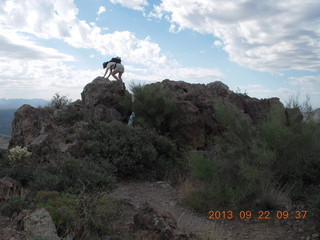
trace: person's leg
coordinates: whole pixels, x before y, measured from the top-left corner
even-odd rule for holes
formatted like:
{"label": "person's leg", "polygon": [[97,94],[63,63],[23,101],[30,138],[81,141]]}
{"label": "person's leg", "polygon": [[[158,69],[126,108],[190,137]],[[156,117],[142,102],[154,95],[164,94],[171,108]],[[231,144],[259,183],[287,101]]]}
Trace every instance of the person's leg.
{"label": "person's leg", "polygon": [[123,72],[119,72],[119,78],[122,82],[123,81],[122,78],[122,76]]}
{"label": "person's leg", "polygon": [[120,72],[116,70],[115,69],[112,73],[112,75],[115,79],[119,81],[119,78],[115,75]]}

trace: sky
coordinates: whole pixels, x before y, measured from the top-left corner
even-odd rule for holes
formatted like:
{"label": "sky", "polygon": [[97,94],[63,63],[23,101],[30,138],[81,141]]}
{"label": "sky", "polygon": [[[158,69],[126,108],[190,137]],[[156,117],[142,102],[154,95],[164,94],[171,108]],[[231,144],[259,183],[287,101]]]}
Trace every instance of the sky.
{"label": "sky", "polygon": [[298,97],[302,103],[309,97],[313,108],[320,108],[320,0],[155,0],[0,0],[0,98],[41,98],[49,100],[56,93],[66,96],[74,101],[81,98],[81,93],[85,85],[105,73],[101,63],[119,55],[125,68],[123,79],[128,89],[132,83],[148,84],[166,79],[205,84],[216,81],[221,81],[233,91],[247,94],[258,99],[277,97],[285,104],[292,97]]}

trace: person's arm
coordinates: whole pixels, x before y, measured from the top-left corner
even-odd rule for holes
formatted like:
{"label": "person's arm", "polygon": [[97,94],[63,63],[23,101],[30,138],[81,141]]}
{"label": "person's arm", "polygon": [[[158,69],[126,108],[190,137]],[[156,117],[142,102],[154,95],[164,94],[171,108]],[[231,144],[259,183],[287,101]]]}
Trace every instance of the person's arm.
{"label": "person's arm", "polygon": [[106,78],[107,80],[112,73],[113,69],[111,67],[110,70],[108,77]]}
{"label": "person's arm", "polygon": [[[103,77],[104,79],[109,69],[107,68]],[[109,73],[109,75],[108,78],[110,75]]]}

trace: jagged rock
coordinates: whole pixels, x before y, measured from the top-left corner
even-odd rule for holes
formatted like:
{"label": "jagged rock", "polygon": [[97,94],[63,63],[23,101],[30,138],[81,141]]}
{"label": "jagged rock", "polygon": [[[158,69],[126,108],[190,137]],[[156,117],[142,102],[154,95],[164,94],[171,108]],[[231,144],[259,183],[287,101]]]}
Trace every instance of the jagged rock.
{"label": "jagged rock", "polygon": [[9,147],[12,146],[26,146],[30,145],[34,141],[45,141],[45,137],[38,137],[42,134],[44,134],[52,129],[53,121],[53,116],[45,109],[39,108],[35,108],[29,105],[25,104],[18,109],[15,113],[14,119],[12,123],[12,137],[10,141]]}
{"label": "jagged rock", "polygon": [[90,83],[86,85],[82,93],[82,101],[78,100],[69,105],[58,109],[42,108],[35,108],[25,104],[16,111],[14,120],[12,124],[12,138],[9,144],[9,148],[17,146],[25,146],[31,151],[33,160],[45,162],[53,160],[57,154],[69,156],[80,157],[84,157],[83,147],[84,141],[79,137],[84,130],[88,130],[89,122],[105,121],[110,122],[115,120],[126,121],[130,113],[121,106],[120,102],[125,98],[131,99],[131,95],[127,92],[123,83],[118,81],[111,81],[98,77]]}
{"label": "jagged rock", "polygon": [[[86,86],[81,94],[83,100],[78,100],[66,108],[51,110],[34,108],[28,105],[24,105],[16,111],[13,125],[12,138],[9,145],[9,148],[19,145],[28,147],[28,150],[34,154],[31,156],[41,161],[49,161],[55,157],[51,157],[57,153],[63,155],[79,157],[85,156],[83,149],[86,140],[79,137],[84,130],[89,130],[89,125],[101,121],[105,121],[110,122],[116,120],[126,122],[131,112],[123,108],[122,103],[125,100],[131,102],[131,96],[125,88],[125,85],[119,81],[110,81],[99,76]],[[259,100],[246,95],[232,92],[226,85],[221,82],[215,82],[207,84],[192,84],[180,81],[175,81],[165,80],[154,84],[161,85],[171,92],[177,103],[177,109],[173,117],[178,123],[175,128],[171,129],[169,133],[170,137],[181,146],[201,149],[214,145],[214,136],[221,135],[225,128],[223,123],[218,121],[214,104],[218,98],[228,105],[237,107],[243,115],[251,124],[255,124],[266,115],[273,106],[277,106],[282,107],[285,115],[285,110],[278,98],[265,99]],[[78,114],[83,117],[67,123],[61,122],[61,116],[67,112]]]}
{"label": "jagged rock", "polygon": [[4,177],[0,179],[0,203],[1,203],[11,197],[14,196],[24,197],[26,193],[26,190],[22,187],[20,183],[16,181],[11,178],[7,177]]}
{"label": "jagged rock", "polygon": [[125,98],[131,99],[131,96],[126,90],[124,83],[119,81],[111,81],[106,79],[102,77],[98,77],[90,83],[85,86],[83,91],[81,94],[82,100],[84,107],[88,112],[91,119],[96,122],[99,121],[105,121],[110,122],[115,120],[122,121],[129,117],[127,116],[131,114],[121,106],[121,101]]}
{"label": "jagged rock", "polygon": [[11,221],[6,220],[0,215],[0,223],[3,223],[0,228],[0,240],[22,240],[43,238],[53,240],[60,240],[57,234],[56,228],[51,217],[49,212],[45,208],[41,208],[33,211],[29,210],[24,210],[19,213],[13,216]]}
{"label": "jagged rock", "polygon": [[59,240],[60,239],[57,235],[56,227],[55,226],[49,212],[44,208],[39,208],[41,209],[37,209],[26,216],[23,221],[24,223],[24,230],[27,236],[36,236],[47,237],[53,240],[55,239]]}
{"label": "jagged rock", "polygon": [[134,228],[135,232],[142,232],[144,236],[144,239],[163,240],[190,240],[195,239],[193,240],[199,239],[195,234],[185,232],[178,228],[177,223],[169,212],[159,212],[150,207],[148,203],[144,203],[140,208],[138,212],[134,217]]}
{"label": "jagged rock", "polygon": [[177,110],[174,116],[174,118],[178,120],[178,125],[170,132],[170,136],[178,143],[183,146],[190,146],[196,148],[203,148],[213,144],[213,137],[221,134],[221,132],[224,128],[223,123],[219,123],[215,115],[214,102],[218,99],[222,99],[226,104],[235,106],[242,112],[244,117],[253,124],[255,124],[266,115],[271,108],[276,106],[284,108],[278,98],[263,99],[261,100],[254,98],[252,98],[244,94],[235,93],[229,90],[228,86],[218,81],[206,85],[204,84],[192,84],[180,81],[171,81],[167,79],[159,83],[153,83],[156,84],[160,84],[166,89],[170,90],[177,102]]}

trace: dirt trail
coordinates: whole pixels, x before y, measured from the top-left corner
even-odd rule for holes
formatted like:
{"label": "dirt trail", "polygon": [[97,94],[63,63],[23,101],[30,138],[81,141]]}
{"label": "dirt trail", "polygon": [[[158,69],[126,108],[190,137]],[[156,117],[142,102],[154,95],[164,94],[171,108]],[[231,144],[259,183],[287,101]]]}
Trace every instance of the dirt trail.
{"label": "dirt trail", "polygon": [[[204,239],[215,240],[283,240],[287,239],[298,240],[308,239],[312,240],[320,238],[314,234],[313,237],[304,232],[304,227],[305,223],[301,221],[295,221],[293,220],[284,222],[284,220],[252,220],[248,221],[240,220],[226,220],[222,221],[210,220],[205,216],[200,216],[194,212],[178,204],[181,199],[181,195],[177,189],[172,187],[165,182],[141,182],[119,183],[112,194],[113,196],[124,200],[130,204],[136,209],[143,203],[147,202],[155,209],[159,211],[167,211],[171,213],[177,221],[180,228],[189,230]],[[133,214],[127,214],[126,219],[128,225],[132,220]]]}

